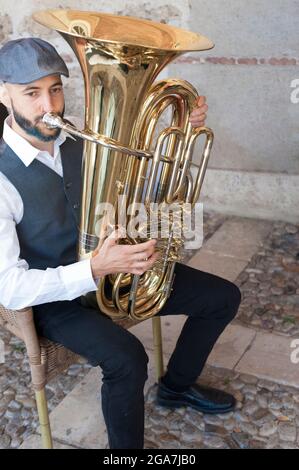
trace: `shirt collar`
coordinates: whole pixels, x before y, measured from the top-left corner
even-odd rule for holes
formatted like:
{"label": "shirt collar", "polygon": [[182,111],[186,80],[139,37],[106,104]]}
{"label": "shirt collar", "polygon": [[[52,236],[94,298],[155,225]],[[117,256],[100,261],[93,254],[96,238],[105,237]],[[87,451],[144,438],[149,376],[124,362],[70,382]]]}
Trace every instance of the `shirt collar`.
{"label": "shirt collar", "polygon": [[[48,153],[49,152],[42,151],[31,145],[26,139],[21,136],[11,128],[10,123],[10,116],[8,116],[4,122],[3,133],[3,139],[6,143],[22,161],[27,168],[35,158],[42,154]],[[66,134],[62,131],[54,143],[54,160],[58,155],[60,150],[60,146],[65,142],[66,138]]]}

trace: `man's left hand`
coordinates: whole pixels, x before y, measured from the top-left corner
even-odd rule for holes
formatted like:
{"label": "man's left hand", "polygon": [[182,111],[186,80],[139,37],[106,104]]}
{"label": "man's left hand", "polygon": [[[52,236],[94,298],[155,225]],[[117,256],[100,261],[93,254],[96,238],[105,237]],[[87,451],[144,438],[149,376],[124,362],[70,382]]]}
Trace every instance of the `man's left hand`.
{"label": "man's left hand", "polygon": [[207,116],[206,114],[208,109],[208,105],[206,103],[206,97],[204,96],[199,96],[196,101],[196,108],[191,112],[189,120],[193,127],[200,127],[205,125],[205,121]]}

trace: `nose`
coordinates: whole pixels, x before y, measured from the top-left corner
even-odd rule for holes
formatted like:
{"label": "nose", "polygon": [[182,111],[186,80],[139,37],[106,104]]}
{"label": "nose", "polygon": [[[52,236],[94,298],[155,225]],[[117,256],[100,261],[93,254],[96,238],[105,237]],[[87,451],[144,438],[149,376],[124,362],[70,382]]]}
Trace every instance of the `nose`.
{"label": "nose", "polygon": [[54,110],[54,105],[52,96],[48,93],[45,93],[42,97],[41,106],[41,110],[42,114],[55,111]]}

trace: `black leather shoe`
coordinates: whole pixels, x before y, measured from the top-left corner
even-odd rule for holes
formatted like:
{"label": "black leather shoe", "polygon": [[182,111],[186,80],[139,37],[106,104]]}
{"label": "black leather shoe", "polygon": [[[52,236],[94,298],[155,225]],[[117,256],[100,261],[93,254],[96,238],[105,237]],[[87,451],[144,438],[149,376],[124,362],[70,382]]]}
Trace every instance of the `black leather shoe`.
{"label": "black leather shoe", "polygon": [[184,406],[189,406],[203,413],[211,414],[226,413],[234,410],[236,403],[234,396],[223,391],[197,384],[192,385],[186,392],[177,392],[168,388],[160,381],[158,386],[157,399],[157,404],[160,406],[172,408],[176,408]]}

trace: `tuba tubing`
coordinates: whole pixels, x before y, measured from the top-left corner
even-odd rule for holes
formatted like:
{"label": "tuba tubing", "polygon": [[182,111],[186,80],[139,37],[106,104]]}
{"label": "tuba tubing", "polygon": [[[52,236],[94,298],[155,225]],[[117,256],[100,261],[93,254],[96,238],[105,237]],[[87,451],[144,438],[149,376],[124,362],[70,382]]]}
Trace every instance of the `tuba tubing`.
{"label": "tuba tubing", "polygon": [[[81,209],[78,259],[90,258],[111,223],[110,214],[103,217],[98,208],[108,203],[117,214],[120,209],[117,205],[120,196],[125,196],[126,227],[134,220],[134,210],[128,215],[128,206],[134,209],[143,202],[147,215],[152,215],[151,203],[170,204],[177,202],[182,205],[187,201],[193,208],[198,200],[213,142],[213,131],[205,127],[194,129],[189,122],[189,117],[194,107],[198,94],[192,85],[184,80],[170,79],[155,82],[156,76],[173,60],[184,53],[211,49],[214,45],[202,35],[167,25],[137,18],[93,12],[60,9],[43,11],[34,14],[34,19],[41,24],[59,32],[76,54],[83,74],[85,95],[85,126],[83,130],[79,130],[53,113],[47,113],[43,120],[49,127],[59,127],[72,136],[81,137],[84,141],[82,176],[83,182]],[[171,294],[174,277],[175,264],[180,258],[180,253],[184,240],[175,236],[175,223],[171,217],[169,237],[158,237],[157,246],[161,256],[152,269],[139,276],[128,273],[116,273],[105,276],[99,280],[96,296],[100,311],[113,318],[131,318],[135,320],[143,320],[157,314],[165,304]],[[121,243],[134,244],[152,237],[146,222],[142,238],[129,234]],[[192,161],[195,143],[200,136],[205,136],[204,148],[199,163]],[[170,125],[159,132],[159,124],[170,110]],[[162,225],[163,210],[159,210],[156,228]]]}

